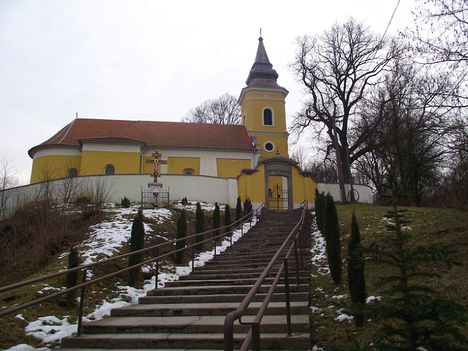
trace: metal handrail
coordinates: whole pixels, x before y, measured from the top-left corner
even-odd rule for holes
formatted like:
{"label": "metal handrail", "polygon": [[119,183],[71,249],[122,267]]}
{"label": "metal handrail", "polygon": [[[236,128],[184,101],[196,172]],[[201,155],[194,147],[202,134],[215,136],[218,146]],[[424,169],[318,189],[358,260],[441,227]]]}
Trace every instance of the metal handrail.
{"label": "metal handrail", "polygon": [[[25,303],[1,310],[0,311],[0,317],[19,311],[65,294],[81,289],[81,295],[79,308],[78,325],[77,335],[81,335],[81,329],[84,301],[84,292],[86,287],[93,284],[131,270],[156,261],[156,275],[155,289],[158,285],[158,264],[160,259],[173,255],[178,252],[195,247],[206,242],[215,242],[214,250],[216,256],[216,243],[219,238],[224,237],[228,234],[232,245],[232,232],[240,228],[243,236],[243,227],[247,222],[251,223],[253,216],[258,216],[265,209],[263,204],[229,225],[190,235],[183,238],[176,239],[142,249],[133,251],[96,262],[83,265],[69,269],[60,271],[39,277],[19,282],[6,286],[0,288],[0,293],[9,291],[39,282],[48,280],[55,277],[78,271],[83,271],[83,282],[72,287]],[[92,268],[111,262],[137,254],[158,249],[165,246],[172,245],[179,241],[191,239],[217,231],[221,233],[210,238],[191,244],[179,249],[170,251],[134,265],[113,272],[97,278],[86,281],[86,272]],[[195,250],[192,250],[192,269],[195,269],[194,264]]]}
{"label": "metal handrail", "polygon": [[[299,236],[304,233],[304,225],[306,218],[308,205],[305,201],[302,205],[303,209],[300,219],[290,232],[248,293],[236,309],[226,315],[224,325],[224,351],[233,351],[234,341],[233,337],[234,327],[234,323],[237,319],[243,325],[241,318],[244,314],[256,295],[278,259],[286,247],[288,242],[292,241],[282,262],[255,318],[253,322],[249,323],[251,327],[244,340],[241,346],[241,351],[248,350],[251,345],[254,350],[260,350],[260,323],[277,286],[284,271],[285,279],[286,311],[287,327],[288,335],[291,335],[291,320],[289,290],[289,283],[288,260],[294,250],[295,265],[296,271],[296,284],[299,284],[299,258],[297,252],[297,245],[300,244],[300,256],[303,256],[304,246],[304,242]],[[301,261],[303,266],[303,259]]]}

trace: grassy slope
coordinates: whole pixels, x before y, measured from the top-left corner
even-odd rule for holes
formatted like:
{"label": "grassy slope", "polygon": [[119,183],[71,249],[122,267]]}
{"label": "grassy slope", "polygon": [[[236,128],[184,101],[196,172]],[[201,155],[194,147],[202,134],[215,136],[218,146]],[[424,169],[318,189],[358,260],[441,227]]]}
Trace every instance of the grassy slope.
{"label": "grassy slope", "polygon": [[[40,346],[37,340],[24,334],[24,327],[29,323],[14,318],[14,314],[9,316],[0,317],[0,349],[4,349],[18,344],[25,343],[36,347]],[[115,285],[126,285],[127,277],[126,274],[114,279],[109,279],[92,286],[90,290],[86,290],[86,301],[84,315],[91,313],[97,305],[102,304],[103,300],[108,301],[118,296],[115,290]],[[78,307],[69,308],[64,305],[65,297],[58,301],[54,300],[37,305],[20,312],[27,321],[34,321],[39,317],[53,315],[59,317],[70,316],[69,321],[75,321],[78,313]],[[37,292],[45,286],[39,283],[32,288],[28,286],[9,292],[0,295],[0,306],[10,306],[30,301],[38,297]],[[158,225],[157,221],[145,220],[153,229],[153,233],[162,235],[171,240],[175,238],[176,227],[175,222],[181,210],[174,209],[172,218]],[[54,257],[46,267],[29,276],[18,278],[22,280],[48,274],[66,268],[67,258],[59,259]],[[95,272],[95,276],[100,276],[115,270],[126,267],[128,261],[124,260],[102,268]],[[65,286],[64,277],[59,277],[46,282],[50,287],[61,287]],[[188,234],[192,234],[194,226],[194,213],[188,211]],[[206,220],[206,229],[211,228],[211,212],[205,210]],[[147,245],[153,245],[159,242],[157,238],[147,235],[146,237]],[[125,244],[118,253],[127,252],[128,248]],[[161,268],[162,272],[169,269],[166,262]],[[210,249],[211,245],[206,245],[205,249]],[[113,217],[109,213],[107,217]]]}
{"label": "grassy slope", "polygon": [[[468,278],[466,267],[468,260],[466,256],[467,246],[468,223],[465,212],[447,209],[421,208],[407,208],[406,216],[411,220],[410,240],[409,245],[441,244],[452,244],[457,250],[457,260],[463,265],[454,267],[449,271],[441,266],[434,268],[443,278],[432,281],[432,285],[444,296],[455,300],[462,304],[467,305],[468,299],[468,286],[466,282]],[[349,296],[342,300],[332,299],[332,296],[348,294],[346,270],[344,268],[343,283],[337,287],[331,281],[330,277],[318,275],[312,282],[311,288],[313,296],[312,305],[319,308],[312,316],[313,325],[312,336],[314,343],[328,351],[332,350],[334,346],[346,343],[348,333],[356,333],[353,322],[339,322],[335,320],[339,303],[349,303]],[[347,243],[350,232],[351,214],[354,209],[359,223],[364,246],[368,246],[372,242],[376,241],[384,245],[389,235],[385,228],[382,218],[389,208],[385,207],[366,205],[338,205],[337,209],[341,226],[342,240],[342,257],[347,258]],[[377,280],[380,275],[388,273],[386,268],[368,259],[366,263],[366,279],[368,295],[381,296],[382,287],[377,285]],[[370,341],[377,327],[376,323],[370,322],[355,335],[364,341]]]}

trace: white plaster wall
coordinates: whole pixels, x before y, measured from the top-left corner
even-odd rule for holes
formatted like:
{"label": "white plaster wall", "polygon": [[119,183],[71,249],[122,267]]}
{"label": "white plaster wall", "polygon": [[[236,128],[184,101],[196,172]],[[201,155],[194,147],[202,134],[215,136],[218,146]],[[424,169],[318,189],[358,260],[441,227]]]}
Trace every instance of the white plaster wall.
{"label": "white plaster wall", "polygon": [[[200,175],[217,177],[217,164],[216,159],[221,158],[244,159],[251,159],[251,168],[254,167],[255,156],[253,152],[238,152],[228,151],[206,150],[173,149],[168,149],[160,148],[156,150],[149,150],[144,153],[144,156],[148,157],[155,151],[160,151],[162,160],[168,160],[168,157],[195,157],[200,158]],[[161,165],[161,174],[167,174],[167,165]]]}
{"label": "white plaster wall", "polygon": [[[318,183],[317,186],[319,192],[328,193],[333,197],[335,201],[341,201],[341,196],[340,191],[339,184],[333,183]],[[361,203],[373,203],[373,194],[372,190],[369,186],[365,185],[357,185],[353,185],[354,190],[358,193],[359,197],[358,202]],[[350,192],[350,184],[345,184],[346,193]]]}
{"label": "white plaster wall", "polygon": [[139,145],[125,144],[99,143],[87,142],[83,142],[82,149],[84,151],[91,151],[114,152],[131,152],[133,153],[141,151],[141,146]]}
{"label": "white plaster wall", "polygon": [[[95,176],[71,178],[13,188],[0,192],[0,210],[0,220],[14,213],[16,209],[28,203],[40,199],[41,195],[47,190],[54,199],[60,200],[64,198],[64,191],[72,181],[76,196],[86,196],[92,193],[94,188],[99,187],[108,193],[106,201],[119,203],[124,196],[135,202],[139,202],[141,198],[141,189],[148,190],[148,184],[152,182],[152,177],[145,175],[114,175],[110,176]],[[237,180],[231,179],[203,176],[164,175],[159,179],[163,186],[163,191],[169,190],[170,200],[181,200],[184,196],[191,200],[210,202],[228,203],[235,208],[237,196]]]}
{"label": "white plaster wall", "polygon": [[81,155],[81,151],[79,149],[71,147],[69,148],[62,147],[58,147],[54,148],[50,148],[44,149],[39,150],[34,153],[34,158],[46,156],[56,155],[75,156],[79,156]]}

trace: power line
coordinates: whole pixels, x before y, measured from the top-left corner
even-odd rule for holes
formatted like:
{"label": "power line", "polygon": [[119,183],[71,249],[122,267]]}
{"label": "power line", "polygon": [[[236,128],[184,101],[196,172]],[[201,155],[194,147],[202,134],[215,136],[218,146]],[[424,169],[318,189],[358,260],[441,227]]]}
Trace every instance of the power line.
{"label": "power line", "polygon": [[384,32],[382,36],[381,41],[383,40],[388,30],[390,25],[391,25],[393,19],[401,0],[398,0],[396,5],[394,9],[390,19]]}

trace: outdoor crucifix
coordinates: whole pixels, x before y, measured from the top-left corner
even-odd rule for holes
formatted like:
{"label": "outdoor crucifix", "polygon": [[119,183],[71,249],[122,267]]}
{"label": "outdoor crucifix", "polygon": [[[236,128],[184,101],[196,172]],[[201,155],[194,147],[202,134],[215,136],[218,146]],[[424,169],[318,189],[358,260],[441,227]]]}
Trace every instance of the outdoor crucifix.
{"label": "outdoor crucifix", "polygon": [[153,171],[154,183],[157,183],[158,177],[159,176],[161,175],[158,168],[159,168],[158,165],[161,164],[167,164],[167,161],[161,159],[161,154],[157,151],[151,154],[152,159],[148,160],[146,160],[146,163],[152,163],[153,165]]}

